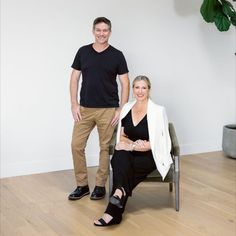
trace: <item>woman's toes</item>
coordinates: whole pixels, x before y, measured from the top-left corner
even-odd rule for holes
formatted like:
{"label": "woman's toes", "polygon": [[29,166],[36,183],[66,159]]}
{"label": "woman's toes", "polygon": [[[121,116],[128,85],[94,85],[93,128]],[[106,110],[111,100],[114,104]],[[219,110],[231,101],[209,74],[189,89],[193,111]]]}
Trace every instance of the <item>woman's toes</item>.
{"label": "woman's toes", "polygon": [[[110,215],[106,213],[105,212],[101,219],[105,221],[106,225],[107,224],[111,221],[113,217]],[[103,224],[98,220],[96,220],[95,219],[94,224],[101,225]]]}
{"label": "woman's toes", "polygon": [[94,224],[101,225],[101,222],[97,220],[96,221],[95,219]]}

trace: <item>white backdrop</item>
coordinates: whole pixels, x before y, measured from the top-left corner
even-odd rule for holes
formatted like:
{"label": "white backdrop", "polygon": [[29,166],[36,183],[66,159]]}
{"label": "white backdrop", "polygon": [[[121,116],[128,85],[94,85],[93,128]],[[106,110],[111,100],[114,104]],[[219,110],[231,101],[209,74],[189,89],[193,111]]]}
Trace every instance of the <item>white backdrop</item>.
{"label": "white backdrop", "polygon": [[[235,27],[224,33],[217,31],[213,24],[206,24],[203,20],[199,11],[202,0],[102,0],[98,2],[90,0],[1,0],[1,177],[20,175],[73,168],[70,147],[71,135],[73,124],[70,108],[69,87],[70,68],[76,52],[80,46],[93,42],[92,23],[97,16],[106,16],[112,21],[113,29],[110,43],[122,51],[126,57],[130,72],[131,81],[136,75],[142,74],[147,75],[152,81],[152,99],[156,102],[165,106],[170,120],[174,122],[183,154],[221,150],[222,128],[224,124],[236,122],[236,89],[235,66]],[[99,149],[96,129],[90,137],[86,151],[89,166],[97,165]]]}

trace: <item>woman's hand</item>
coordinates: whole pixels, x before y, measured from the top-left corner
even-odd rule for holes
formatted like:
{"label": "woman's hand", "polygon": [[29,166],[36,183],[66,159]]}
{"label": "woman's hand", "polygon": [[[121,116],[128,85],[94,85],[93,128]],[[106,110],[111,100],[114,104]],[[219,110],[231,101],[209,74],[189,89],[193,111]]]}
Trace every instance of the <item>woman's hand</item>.
{"label": "woman's hand", "polygon": [[118,143],[116,145],[115,149],[117,150],[134,151],[138,151],[143,152],[151,150],[150,143],[149,141],[143,140],[137,140],[134,142],[125,142],[121,141]]}
{"label": "woman's hand", "polygon": [[134,150],[137,151],[143,152],[151,150],[150,143],[149,141],[143,140],[136,140],[134,143],[135,147],[134,145]]}
{"label": "woman's hand", "polygon": [[115,149],[118,150],[132,151],[133,149],[133,144],[131,143],[120,141],[122,142],[117,143]]}

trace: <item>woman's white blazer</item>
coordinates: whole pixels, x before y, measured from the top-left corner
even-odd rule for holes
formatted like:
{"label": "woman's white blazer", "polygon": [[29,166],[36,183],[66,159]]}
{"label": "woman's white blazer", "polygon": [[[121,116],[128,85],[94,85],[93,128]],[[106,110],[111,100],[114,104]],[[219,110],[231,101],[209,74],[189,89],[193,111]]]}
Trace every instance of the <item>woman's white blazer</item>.
{"label": "woman's white blazer", "polygon": [[[163,180],[167,174],[169,170],[170,166],[173,162],[170,154],[171,148],[171,142],[169,132],[167,115],[164,107],[156,104],[150,99],[148,100],[147,115],[147,120],[148,126],[149,138],[151,149],[156,166],[161,175]],[[120,114],[120,119],[118,125],[117,138],[117,142],[121,141],[120,140],[121,124],[121,119],[123,119],[135,104],[137,100],[130,102],[126,103],[123,107]]]}

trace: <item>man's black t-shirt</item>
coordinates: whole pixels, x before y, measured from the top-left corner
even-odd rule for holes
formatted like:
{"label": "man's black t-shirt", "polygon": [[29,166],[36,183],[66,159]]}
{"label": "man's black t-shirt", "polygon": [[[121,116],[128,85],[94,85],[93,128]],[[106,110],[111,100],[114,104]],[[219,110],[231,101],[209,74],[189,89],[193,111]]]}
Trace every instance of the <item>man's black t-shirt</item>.
{"label": "man's black t-shirt", "polygon": [[119,103],[118,88],[116,80],[117,75],[121,75],[129,72],[128,71],[127,64],[125,59],[123,53],[110,45],[104,51],[100,52],[95,51],[91,43],[80,48],[77,53],[71,68],[82,71],[82,85],[80,93],[80,105],[85,107],[96,108],[104,108],[119,107]]}

